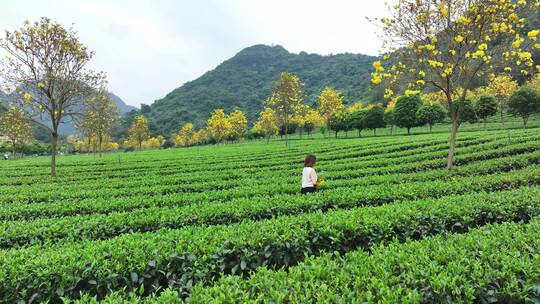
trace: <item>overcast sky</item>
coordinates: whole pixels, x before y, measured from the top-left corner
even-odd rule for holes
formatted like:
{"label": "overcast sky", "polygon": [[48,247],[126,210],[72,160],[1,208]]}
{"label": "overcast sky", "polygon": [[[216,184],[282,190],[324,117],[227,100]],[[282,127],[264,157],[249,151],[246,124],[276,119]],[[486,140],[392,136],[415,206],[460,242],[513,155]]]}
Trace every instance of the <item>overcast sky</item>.
{"label": "overcast sky", "polygon": [[129,104],[138,106],[142,103],[150,104],[186,82],[195,79],[244,48],[256,44],[278,44],[295,53],[302,51],[321,54],[350,52],[377,55],[381,44],[375,34],[376,28],[365,20],[365,16],[374,17],[384,16],[385,12],[383,1],[379,0],[225,0],[26,0],[0,0],[0,29],[14,30],[22,25],[25,19],[34,21],[43,16],[56,20],[65,26],[74,25],[82,42],[96,52],[90,68],[106,72],[108,76],[108,88]]}

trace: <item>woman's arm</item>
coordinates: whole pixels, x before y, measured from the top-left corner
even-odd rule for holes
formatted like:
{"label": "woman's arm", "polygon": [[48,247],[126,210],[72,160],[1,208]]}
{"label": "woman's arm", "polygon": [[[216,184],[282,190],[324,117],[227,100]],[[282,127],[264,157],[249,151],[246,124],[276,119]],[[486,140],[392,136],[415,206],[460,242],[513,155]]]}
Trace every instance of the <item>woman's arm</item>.
{"label": "woman's arm", "polygon": [[310,173],[310,178],[311,180],[314,185],[317,183],[318,177],[316,172],[313,168]]}

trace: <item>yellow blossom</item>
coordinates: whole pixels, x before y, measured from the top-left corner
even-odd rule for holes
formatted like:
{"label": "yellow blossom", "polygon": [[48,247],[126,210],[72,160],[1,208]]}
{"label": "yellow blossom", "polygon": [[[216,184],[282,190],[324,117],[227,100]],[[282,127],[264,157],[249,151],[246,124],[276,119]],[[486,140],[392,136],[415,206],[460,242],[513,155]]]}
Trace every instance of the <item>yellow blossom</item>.
{"label": "yellow blossom", "polygon": [[382,67],[382,65],[381,61],[375,61],[373,64],[373,66],[377,72],[381,72],[384,71],[384,67]]}
{"label": "yellow blossom", "polygon": [[458,43],[460,43],[464,41],[464,37],[460,35],[458,35],[453,39]]}
{"label": "yellow blossom", "polygon": [[531,40],[536,41],[537,39],[537,37],[540,33],[540,29],[535,29],[537,30],[533,30],[528,32],[528,36]]}
{"label": "yellow blossom", "polygon": [[405,95],[408,96],[418,95],[421,92],[418,90],[405,90]]}

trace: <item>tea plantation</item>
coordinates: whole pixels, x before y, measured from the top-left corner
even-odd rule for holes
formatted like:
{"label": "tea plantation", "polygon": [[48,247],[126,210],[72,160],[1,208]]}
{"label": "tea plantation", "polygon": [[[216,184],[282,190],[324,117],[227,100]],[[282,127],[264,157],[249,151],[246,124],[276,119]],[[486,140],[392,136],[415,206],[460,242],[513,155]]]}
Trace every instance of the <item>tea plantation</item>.
{"label": "tea plantation", "polygon": [[[449,133],[330,139],[316,138],[293,139],[289,148],[281,140],[164,150],[106,154],[103,158],[85,155],[59,157],[58,178],[50,178],[48,157],[0,162],[0,303],[29,303],[46,302],[165,303],[192,302],[351,303],[356,302],[407,303],[476,302],[483,303],[540,301],[540,128],[501,130],[494,128],[487,131],[467,130],[459,134],[455,171],[445,170]],[[323,172],[327,183],[319,192],[304,196],[299,194],[303,158],[311,152],[317,156],[317,172]]]}

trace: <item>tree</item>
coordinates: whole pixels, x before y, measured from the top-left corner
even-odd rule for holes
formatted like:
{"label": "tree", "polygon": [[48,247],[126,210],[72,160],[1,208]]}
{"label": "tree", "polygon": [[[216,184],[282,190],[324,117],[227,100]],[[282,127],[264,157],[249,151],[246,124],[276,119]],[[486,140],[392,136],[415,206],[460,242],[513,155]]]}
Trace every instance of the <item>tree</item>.
{"label": "tree", "polygon": [[13,107],[6,112],[4,112],[0,117],[0,132],[9,138],[12,144],[12,152],[14,156],[16,152],[16,144],[32,139],[32,132],[30,124],[28,120],[24,111],[15,107]]}
{"label": "tree", "polygon": [[[96,73],[86,68],[94,53],[90,51],[79,41],[73,28],[65,29],[59,24],[47,18],[43,18],[36,22],[31,24],[27,21],[21,29],[10,32],[6,31],[4,39],[0,39],[0,47],[4,49],[8,55],[2,63],[3,69],[3,78],[6,85],[17,97],[13,102],[26,111],[26,115],[35,123],[49,131],[52,139],[51,150],[51,175],[56,177],[56,158],[59,134],[58,129],[60,125],[68,119],[74,119],[81,114],[85,97],[90,95],[96,89],[103,85],[105,77],[103,73]],[[49,123],[44,123],[42,118],[46,118]]]}
{"label": "tree", "polygon": [[528,86],[523,86],[513,94],[511,96],[508,103],[510,113],[517,116],[518,115],[522,117],[524,126],[526,128],[529,117],[534,114],[540,113],[540,92]]}
{"label": "tree", "polygon": [[242,111],[238,110],[234,110],[229,116],[228,119],[231,126],[230,132],[229,132],[228,136],[232,141],[236,141],[237,140],[243,135],[246,130],[247,126],[247,119],[245,115]]}
{"label": "tree", "polygon": [[446,115],[446,111],[439,103],[433,102],[425,103],[418,109],[416,115],[418,120],[423,123],[429,125],[429,130],[431,134],[432,131],[432,126],[436,123],[443,122]]}
{"label": "tree", "polygon": [[344,108],[342,95],[337,92],[329,87],[325,87],[319,96],[319,103],[318,110],[321,116],[324,120],[328,128],[332,129],[330,126],[332,118],[335,112],[342,110]]}
{"label": "tree", "polygon": [[535,77],[531,78],[526,84],[528,86],[540,92],[540,73],[538,74],[536,74]]}
{"label": "tree", "polygon": [[509,75],[498,75],[490,78],[488,86],[486,92],[487,93],[495,97],[499,104],[500,115],[501,121],[504,127],[505,123],[504,118],[504,114],[507,108],[507,103],[508,99],[518,88],[518,83]]}
{"label": "tree", "polygon": [[535,11],[539,1],[489,0],[436,0],[430,1],[400,0],[388,6],[390,17],[377,21],[381,26],[386,50],[395,52],[384,56],[391,66],[385,68],[380,61],[374,63],[375,71],[372,75],[372,83],[385,85],[385,98],[392,98],[396,89],[406,87],[408,93],[418,92],[426,85],[443,92],[445,105],[449,111],[452,123],[447,164],[447,169],[452,169],[460,120],[459,116],[461,103],[453,103],[453,95],[458,88],[462,88],[460,100],[465,100],[469,91],[475,86],[478,78],[493,73],[503,66],[506,73],[516,70],[526,76],[535,70],[531,52],[534,48],[538,30],[532,30],[524,37],[518,31],[523,28],[526,21],[520,14]]}
{"label": "tree", "polygon": [[351,124],[352,128],[357,129],[359,138],[361,136],[361,132],[364,128],[364,118],[367,112],[367,109],[363,108],[365,109],[360,109],[353,112],[348,113],[348,120]]}
{"label": "tree", "polygon": [[375,136],[376,134],[376,129],[379,128],[384,128],[386,127],[386,123],[384,120],[384,112],[385,110],[380,106],[373,106],[369,108],[368,108],[363,119],[363,124],[365,129],[372,130],[373,130],[374,134]]}
{"label": "tree", "polygon": [[193,124],[191,123],[185,123],[181,128],[178,133],[174,136],[173,140],[176,146],[183,147],[189,146],[193,144],[194,144],[194,137],[195,133]]}
{"label": "tree", "polygon": [[305,115],[304,130],[310,135],[316,127],[320,126],[323,120],[319,113],[319,112],[316,111],[312,109],[309,109]]}
{"label": "tree", "polygon": [[227,115],[225,114],[223,109],[217,109],[212,112],[211,116],[207,122],[207,127],[211,138],[218,144],[222,142],[225,137],[232,131],[232,126]]}
{"label": "tree", "polygon": [[100,89],[91,97],[86,101],[82,115],[83,115],[82,120],[77,123],[77,128],[82,131],[82,133],[87,135],[89,139],[94,136],[97,140],[96,145],[100,158],[102,154],[102,146],[104,138],[110,135],[113,126],[119,118],[119,114],[118,109],[115,103],[111,101],[108,93],[104,89]]}
{"label": "tree", "polygon": [[400,127],[407,128],[407,134],[411,135],[410,134],[410,129],[413,127],[421,126],[422,122],[417,118],[416,114],[422,105],[422,101],[418,95],[413,95],[409,96],[402,96],[397,99],[396,104],[394,110],[394,121],[396,126]]}
{"label": "tree", "polygon": [[255,129],[263,131],[268,143],[272,136],[275,136],[278,132],[277,120],[274,111],[270,108],[265,108],[259,115],[259,117],[255,125]]}
{"label": "tree", "polygon": [[303,99],[303,89],[300,80],[297,76],[287,72],[283,72],[273,84],[272,89],[272,96],[265,102],[274,112],[278,120],[279,126],[285,129],[284,130],[286,143],[288,146],[288,130],[291,117],[295,115]]}
{"label": "tree", "polygon": [[342,107],[342,109],[333,113],[330,119],[328,127],[331,130],[335,132],[335,137],[337,138],[339,130],[340,131],[345,131],[347,127],[346,126],[346,121],[347,113]]}
{"label": "tree", "polygon": [[[74,146],[75,150],[81,152],[87,152],[96,151],[98,143],[98,138],[95,136],[78,141],[77,139],[68,137],[68,144]],[[111,151],[118,150],[119,146],[118,143],[113,142],[109,136],[104,136],[101,140],[101,149],[104,151]]]}
{"label": "tree", "polygon": [[142,147],[145,148],[154,149],[159,148],[164,145],[166,141],[164,137],[160,135],[157,135],[159,136],[149,138],[142,143]]}
{"label": "tree", "polygon": [[291,119],[291,121],[297,125],[297,129],[299,130],[300,138],[302,138],[305,127],[307,122],[306,115],[307,115],[310,108],[308,105],[301,104],[303,105],[299,105],[297,110],[295,114]]}
{"label": "tree", "polygon": [[394,115],[394,110],[396,101],[395,99],[391,101],[387,104],[387,105],[384,112],[383,118],[386,124],[390,126],[391,128],[390,133],[392,136],[393,132],[393,128],[395,124]]}
{"label": "tree", "polygon": [[138,146],[139,150],[142,150],[143,142],[149,139],[150,137],[149,125],[147,120],[145,116],[141,115],[137,115],[134,119],[132,124],[129,130],[128,141],[132,141]]}
{"label": "tree", "polygon": [[[458,99],[453,101],[453,104],[454,108],[459,109],[459,117],[458,126],[462,124],[460,123],[467,122],[473,124],[477,122],[478,118],[475,111],[475,107],[471,100],[467,99],[463,100]],[[450,112],[449,115],[450,117]]]}
{"label": "tree", "polygon": [[497,113],[498,104],[496,98],[490,95],[486,95],[484,94],[479,97],[475,105],[475,111],[478,118],[482,120],[484,125],[484,129],[486,128],[486,124],[487,118],[496,115]]}

